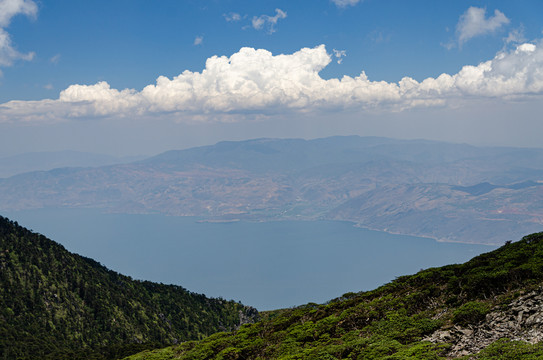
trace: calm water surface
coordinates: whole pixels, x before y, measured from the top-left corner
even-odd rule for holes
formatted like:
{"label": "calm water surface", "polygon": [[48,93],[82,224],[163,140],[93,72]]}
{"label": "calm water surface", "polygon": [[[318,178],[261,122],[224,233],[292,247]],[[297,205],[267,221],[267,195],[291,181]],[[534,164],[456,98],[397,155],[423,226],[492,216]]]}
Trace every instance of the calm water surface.
{"label": "calm water surface", "polygon": [[371,290],[401,275],[412,274],[423,268],[463,262],[480,253],[494,250],[492,246],[445,243],[439,243],[429,239],[391,234],[353,227],[351,223],[332,221],[303,221],[211,223],[197,222],[198,218],[152,215],[103,214],[96,210],[48,209],[16,212],[2,212],[9,218],[64,245],[68,250],[94,259],[111,269],[135,278],[180,285],[191,291],[228,299],[234,299],[263,310],[294,306],[310,302],[322,303],[350,291]]}

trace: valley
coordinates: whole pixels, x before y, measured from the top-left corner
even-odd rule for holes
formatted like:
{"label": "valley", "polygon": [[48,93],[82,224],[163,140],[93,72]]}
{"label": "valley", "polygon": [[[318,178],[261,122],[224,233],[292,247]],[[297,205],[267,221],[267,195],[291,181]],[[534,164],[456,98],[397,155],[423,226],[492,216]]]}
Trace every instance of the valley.
{"label": "valley", "polygon": [[263,221],[284,220],[338,220],[354,222],[357,226],[399,234],[429,237],[440,241],[497,244],[543,229],[543,150],[520,148],[482,148],[465,145],[416,140],[409,141],[380,138],[349,136],[311,140],[291,139],[260,139],[237,142],[222,142],[215,145],[168,152],[137,162],[99,167],[69,168],[24,173],[0,180],[0,209],[7,211],[62,207],[69,208],[96,208],[107,212],[128,213],[158,213],[177,216],[200,216],[212,221],[237,220]]}

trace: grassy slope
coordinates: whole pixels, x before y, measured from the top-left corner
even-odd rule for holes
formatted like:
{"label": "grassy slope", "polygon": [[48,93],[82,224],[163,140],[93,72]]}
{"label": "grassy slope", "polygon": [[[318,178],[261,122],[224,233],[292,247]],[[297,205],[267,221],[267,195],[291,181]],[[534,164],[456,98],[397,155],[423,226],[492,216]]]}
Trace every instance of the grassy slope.
{"label": "grassy slope", "polygon": [[117,358],[151,347],[165,346],[176,342],[202,338],[218,331],[233,329],[239,324],[241,311],[255,315],[255,311],[235,302],[208,298],[203,295],[192,293],[178,286],[158,284],[144,281],[137,281],[109,270],[95,261],[69,252],[59,244],[23,228],[0,216],[0,359],[87,359]]}
{"label": "grassy slope", "polygon": [[[543,232],[524,237],[521,241],[507,244],[495,251],[478,256],[467,263],[428,269],[411,276],[403,276],[373,291],[347,294],[324,305],[310,304],[296,308],[267,313],[259,323],[242,326],[238,331],[218,333],[200,341],[193,341],[160,350],[148,351],[129,357],[130,360],[195,359],[431,359],[442,359],[450,345],[446,344],[437,345],[421,341],[427,335],[440,328],[448,328],[456,324],[465,326],[479,322],[490,309],[509,302],[523,293],[539,286],[543,280]],[[504,339],[488,347],[478,355],[477,359],[530,359],[543,358],[543,346],[510,341]]]}

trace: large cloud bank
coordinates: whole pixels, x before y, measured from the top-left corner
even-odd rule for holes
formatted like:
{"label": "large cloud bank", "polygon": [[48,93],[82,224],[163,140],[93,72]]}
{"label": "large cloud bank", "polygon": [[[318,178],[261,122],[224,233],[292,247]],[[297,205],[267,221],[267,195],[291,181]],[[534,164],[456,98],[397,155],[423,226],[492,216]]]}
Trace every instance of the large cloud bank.
{"label": "large cloud bank", "polygon": [[342,109],[399,111],[417,106],[445,105],[449,103],[480,98],[519,98],[543,95],[543,46],[526,43],[513,50],[499,53],[492,59],[475,66],[465,66],[456,75],[443,74],[436,78],[428,78],[420,82],[406,76],[397,83],[369,80],[364,71],[357,77],[344,76],[340,79],[323,79],[318,73],[333,60],[323,45],[313,48],[304,48],[292,54],[284,55],[274,55],[267,50],[244,48],[230,57],[216,56],[209,58],[202,72],[185,71],[172,79],[162,76],[157,79],[155,84],[147,86],[140,91],[131,89],[119,90],[111,88],[107,81],[91,85],[73,85],[62,91],[58,99],[35,101],[12,101],[0,105],[0,121],[50,121],[77,118],[137,116],[158,116],[166,114],[180,120],[197,120],[242,118],[246,116],[287,112],[305,112]]}

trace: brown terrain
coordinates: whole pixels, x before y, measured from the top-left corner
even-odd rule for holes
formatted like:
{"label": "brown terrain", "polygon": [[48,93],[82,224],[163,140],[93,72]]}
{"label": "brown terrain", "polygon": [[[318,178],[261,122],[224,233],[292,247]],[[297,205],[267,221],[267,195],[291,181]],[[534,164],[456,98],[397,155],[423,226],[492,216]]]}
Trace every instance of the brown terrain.
{"label": "brown terrain", "polygon": [[159,213],[181,216],[199,216],[210,221],[242,220],[263,221],[291,219],[306,220],[327,219],[351,221],[359,226],[396,233],[430,237],[441,241],[474,242],[479,238],[496,245],[525,234],[543,230],[543,149],[503,148],[486,148],[426,141],[409,141],[351,136],[311,140],[287,139],[261,139],[238,142],[223,142],[216,145],[169,152],[137,162],[99,167],[67,168],[24,173],[0,180],[0,210],[18,210],[53,207],[97,208],[112,212],[133,213]]}

